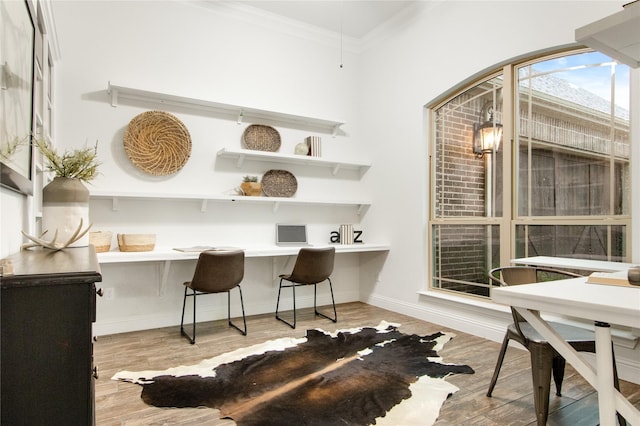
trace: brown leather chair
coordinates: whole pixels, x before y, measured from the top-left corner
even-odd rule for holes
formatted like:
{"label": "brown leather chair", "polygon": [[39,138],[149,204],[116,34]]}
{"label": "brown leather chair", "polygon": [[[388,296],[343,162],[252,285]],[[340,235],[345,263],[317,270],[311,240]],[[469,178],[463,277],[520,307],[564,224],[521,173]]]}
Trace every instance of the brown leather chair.
{"label": "brown leather chair", "polygon": [[[295,289],[297,286],[310,285],[314,286],[314,313],[337,323],[337,314],[330,276],[333,271],[335,254],[335,247],[328,247],[326,248],[301,248],[297,256],[293,271],[289,274],[280,275],[280,281],[276,311],[276,318],[294,328],[296,325],[296,304]],[[334,314],[332,318],[318,311],[316,304],[317,284],[321,283],[328,280],[331,295]],[[292,288],[293,296],[293,323],[287,321],[279,316],[279,306],[281,290],[288,287]],[[283,285],[283,281],[287,281],[291,283]]]}
{"label": "brown leather chair", "polygon": [[[566,361],[512,306],[511,310],[514,322],[508,326],[502,345],[487,394],[491,398],[510,340],[515,340],[523,346],[530,352],[537,424],[541,426],[546,424],[548,416],[551,375],[553,376],[556,387],[556,395],[560,396]],[[492,269],[489,273],[489,277],[493,285],[507,286],[578,277],[575,273],[550,268],[527,266],[506,266]],[[561,337],[566,341],[577,351],[595,353],[595,336],[594,332],[581,328],[555,322],[548,322]],[[614,386],[619,389],[618,377],[614,357]],[[626,425],[624,418],[618,413],[618,418],[620,425]]]}
{"label": "brown leather chair", "polygon": [[[228,324],[240,331],[243,335],[247,334],[246,320],[240,283],[244,276],[244,263],[245,255],[243,250],[235,250],[233,251],[204,251],[199,256],[192,280],[184,283],[185,287],[180,328],[181,334],[189,340],[191,344],[195,344],[196,332],[196,296],[215,293],[227,292]],[[231,321],[230,310],[230,290],[237,287],[239,291],[244,327],[242,330]],[[186,301],[187,297],[193,297],[193,329],[191,338],[183,329]],[[190,288],[192,293],[188,294]]]}

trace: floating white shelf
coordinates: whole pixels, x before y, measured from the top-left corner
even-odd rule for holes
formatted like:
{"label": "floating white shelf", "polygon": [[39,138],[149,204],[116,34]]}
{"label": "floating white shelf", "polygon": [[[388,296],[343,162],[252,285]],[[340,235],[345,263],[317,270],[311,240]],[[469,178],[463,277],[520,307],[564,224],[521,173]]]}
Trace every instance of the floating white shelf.
{"label": "floating white shelf", "polygon": [[341,169],[354,170],[358,170],[361,176],[370,168],[371,164],[364,162],[350,162],[331,160],[320,157],[286,154],[243,149],[232,149],[224,148],[218,151],[217,155],[222,158],[226,158],[236,160],[236,167],[241,168],[245,161],[260,161],[317,166],[330,168],[333,175],[336,175]]}
{"label": "floating white shelf", "polygon": [[340,128],[344,123],[343,122],[270,111],[192,98],[116,85],[109,82],[107,91],[111,96],[111,105],[115,107],[124,100],[142,101],[190,108],[208,112],[223,118],[233,118],[239,125],[244,121],[263,124],[267,123],[280,124],[293,128],[302,128],[334,135],[346,135]]}
{"label": "floating white shelf", "polygon": [[91,191],[90,197],[94,199],[112,199],[112,209],[115,211],[119,210],[119,199],[147,200],[174,200],[199,201],[201,206],[200,210],[203,212],[207,210],[208,202],[234,202],[258,204],[272,204],[273,212],[277,211],[280,205],[306,205],[344,207],[356,207],[358,215],[362,213],[371,205],[371,201],[357,200],[331,200],[309,199],[277,197],[258,197],[244,196],[196,194],[152,194],[96,191]]}
{"label": "floating white shelf", "polygon": [[640,0],[625,4],[622,11],[577,29],[575,32],[575,37],[576,41],[582,43],[611,57],[633,68],[640,68]]}

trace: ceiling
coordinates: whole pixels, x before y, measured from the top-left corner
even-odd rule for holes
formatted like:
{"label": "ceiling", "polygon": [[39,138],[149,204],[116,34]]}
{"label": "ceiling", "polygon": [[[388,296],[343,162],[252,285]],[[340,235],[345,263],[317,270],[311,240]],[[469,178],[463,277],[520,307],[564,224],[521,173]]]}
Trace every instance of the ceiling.
{"label": "ceiling", "polygon": [[231,2],[253,7],[291,19],[299,21],[351,37],[360,39],[404,9],[421,0],[292,0],[232,0]]}

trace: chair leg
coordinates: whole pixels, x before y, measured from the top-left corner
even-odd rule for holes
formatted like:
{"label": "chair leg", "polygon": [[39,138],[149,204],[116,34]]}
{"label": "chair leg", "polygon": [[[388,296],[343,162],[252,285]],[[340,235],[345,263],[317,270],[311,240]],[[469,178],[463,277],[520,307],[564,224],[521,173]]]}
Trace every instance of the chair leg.
{"label": "chair leg", "polygon": [[556,388],[556,396],[561,396],[561,390],[565,371],[566,361],[561,355],[557,355],[553,357],[552,368],[552,372],[554,381]]}
{"label": "chair leg", "polygon": [[534,402],[538,426],[545,426],[548,416],[551,376],[554,355],[554,351],[549,344],[530,344],[529,348],[531,360],[532,376],[534,396]]}
{"label": "chair leg", "polygon": [[295,283],[292,283],[291,289],[292,288],[293,308],[293,326],[291,326],[295,329],[297,323],[296,310],[296,299],[295,290],[296,286]]}
{"label": "chair leg", "polygon": [[283,287],[282,283],[283,279],[281,278],[279,287],[277,303],[275,317],[279,320],[290,326],[291,328],[295,329],[296,325],[296,315],[295,292],[295,283],[290,286],[283,286],[286,287],[292,287],[293,295],[293,324],[287,321],[279,316],[279,306],[281,291]]}
{"label": "chair leg", "polygon": [[503,341],[495,367],[493,376],[490,383],[489,388],[486,395],[491,398],[492,393],[497,381],[502,364],[508,347],[509,341],[509,333],[507,332],[504,337]]}
{"label": "chair leg", "polygon": [[[187,295],[189,287],[185,286],[185,289],[183,301],[182,316],[180,329],[181,335],[185,337],[189,340],[191,344],[195,344],[196,326],[196,291],[194,290],[192,295]],[[184,318],[186,302],[186,297],[193,297],[193,331],[192,333],[193,337],[190,337],[185,331],[183,326],[184,324]]]}
{"label": "chair leg", "polygon": [[181,332],[183,331],[184,318],[186,301],[187,295],[187,288],[185,285],[185,288],[183,300],[182,312],[180,328]]}
{"label": "chair leg", "polygon": [[316,293],[317,295],[317,284],[314,284],[314,310],[315,314],[323,317],[330,320],[335,323],[337,322],[337,313],[335,303],[334,296],[332,288],[332,284],[330,278],[327,278],[329,284],[332,301],[333,310],[334,314],[333,318],[330,317],[318,311],[316,302],[317,298]]}
{"label": "chair leg", "polygon": [[246,336],[247,334],[247,329],[246,320],[243,301],[242,291],[240,285],[238,285],[242,310],[242,316],[244,325],[244,329],[241,329],[231,321],[230,310],[230,300],[231,296],[230,293],[230,289],[227,293],[228,297],[228,324],[236,329],[241,332],[241,334]]}

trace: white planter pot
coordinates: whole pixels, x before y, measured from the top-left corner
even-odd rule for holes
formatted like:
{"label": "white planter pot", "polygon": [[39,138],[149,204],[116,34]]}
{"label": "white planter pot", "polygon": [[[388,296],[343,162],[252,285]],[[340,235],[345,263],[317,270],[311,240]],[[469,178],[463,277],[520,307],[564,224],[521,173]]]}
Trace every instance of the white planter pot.
{"label": "white planter pot", "polygon": [[[64,242],[69,239],[82,223],[82,231],[86,229],[89,225],[89,191],[79,179],[57,177],[43,188],[42,231],[47,231],[43,239],[49,241],[53,238],[57,229],[57,242]],[[79,240],[69,245],[69,247],[81,247],[88,246],[89,237],[88,233]]]}

